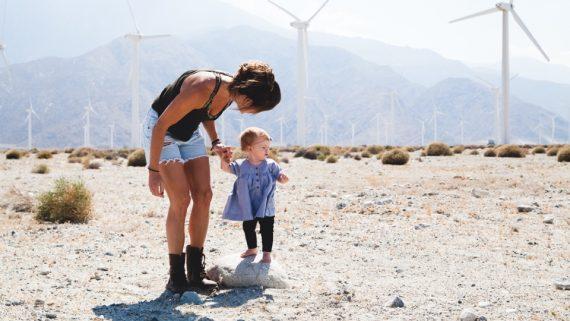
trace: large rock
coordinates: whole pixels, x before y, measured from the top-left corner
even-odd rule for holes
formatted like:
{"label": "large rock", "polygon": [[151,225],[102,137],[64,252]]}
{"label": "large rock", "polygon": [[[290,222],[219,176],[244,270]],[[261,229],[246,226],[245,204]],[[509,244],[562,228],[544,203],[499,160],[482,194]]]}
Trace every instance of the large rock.
{"label": "large rock", "polygon": [[216,259],[214,266],[207,271],[207,274],[210,279],[228,287],[238,287],[261,286],[268,288],[288,288],[289,285],[286,279],[286,274],[276,261],[273,259],[271,264],[260,263],[261,254],[255,257],[240,258],[239,254],[233,254]]}

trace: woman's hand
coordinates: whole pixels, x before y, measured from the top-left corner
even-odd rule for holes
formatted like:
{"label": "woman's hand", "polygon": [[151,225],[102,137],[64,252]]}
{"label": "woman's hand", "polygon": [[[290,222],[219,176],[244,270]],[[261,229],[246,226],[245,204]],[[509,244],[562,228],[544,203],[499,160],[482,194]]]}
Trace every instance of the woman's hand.
{"label": "woman's hand", "polygon": [[222,144],[218,144],[214,146],[212,150],[221,158],[229,162],[231,160],[232,154],[232,148],[230,147],[226,147],[226,146]]}
{"label": "woman's hand", "polygon": [[164,188],[162,180],[159,172],[149,171],[148,183],[150,191],[154,196],[160,197],[164,197]]}

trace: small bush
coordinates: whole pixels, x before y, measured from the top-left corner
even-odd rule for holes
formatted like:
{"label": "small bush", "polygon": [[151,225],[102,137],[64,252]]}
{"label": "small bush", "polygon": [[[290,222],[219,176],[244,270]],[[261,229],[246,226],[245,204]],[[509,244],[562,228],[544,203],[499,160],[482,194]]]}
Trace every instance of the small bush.
{"label": "small bush", "polygon": [[304,153],[305,155],[306,149],[302,148],[299,149],[295,152],[294,157],[298,158],[299,157],[303,157]]}
{"label": "small bush", "polygon": [[76,149],[68,156],[71,157],[83,157],[92,155],[94,151],[94,149],[87,147],[82,147],[77,149]]}
{"label": "small bush", "polygon": [[32,169],[32,173],[39,174],[44,174],[49,173],[49,169],[47,165],[45,164],[38,164]]}
{"label": "small bush", "polygon": [[317,145],[309,147],[309,150],[313,150],[317,152],[318,153],[323,154],[326,156],[330,155],[331,154],[331,150],[328,146],[320,145]]}
{"label": "small bush", "polygon": [[494,148],[488,148],[484,153],[484,157],[495,157],[497,156],[496,152]]}
{"label": "small bush", "polygon": [[469,154],[474,156],[479,155],[479,151],[477,150],[471,150]]}
{"label": "small bush", "polygon": [[542,146],[538,146],[536,147],[532,150],[532,154],[545,154],[546,152],[545,148]]}
{"label": "small bush", "polygon": [[78,157],[69,157],[68,159],[68,163],[82,163],[82,158]]}
{"label": "small bush", "polygon": [[371,156],[371,154],[369,152],[365,151],[364,150],[361,154],[361,157],[364,158],[370,158]]}
{"label": "small bush", "polygon": [[334,155],[331,155],[326,158],[326,163],[337,163],[338,159],[338,157]]}
{"label": "small bush", "polygon": [[54,149],[50,151],[52,155],[55,155],[59,153],[60,152],[56,149]]}
{"label": "small bush", "polygon": [[6,159],[20,159],[23,155],[23,153],[21,151],[17,150],[8,150],[6,154]]}
{"label": "small bush", "polygon": [[448,145],[445,144],[440,142],[435,142],[431,144],[428,147],[426,152],[427,156],[451,156],[452,152]]}
{"label": "small bush", "polygon": [[351,158],[354,156],[350,153],[348,152],[344,154],[343,157],[346,158]]}
{"label": "small bush", "polygon": [[351,153],[354,153],[362,151],[362,147],[351,147],[350,150]]}
{"label": "small bush", "polygon": [[553,146],[549,148],[548,149],[546,152],[547,156],[556,156],[558,154],[560,147],[558,146]]}
{"label": "small bush", "polygon": [[383,147],[382,146],[372,145],[373,146],[369,146],[366,148],[366,152],[370,153],[368,154],[376,155],[383,151]]}
{"label": "small bush", "polygon": [[39,151],[38,149],[34,147],[34,148],[31,149],[27,152],[34,154],[38,153]]}
{"label": "small bush", "polygon": [[318,157],[318,153],[315,151],[311,150],[307,150],[302,156],[304,158],[312,160],[316,160]]}
{"label": "small bush", "polygon": [[73,153],[74,149],[75,148],[66,148],[64,151],[64,153],[69,154]]}
{"label": "small bush", "polygon": [[361,156],[357,154],[357,155],[354,156],[354,159],[358,161],[359,161],[363,158]]}
{"label": "small bush", "polygon": [[147,163],[145,157],[144,151],[143,149],[139,149],[137,150],[136,150],[128,156],[128,162],[127,166],[142,167],[146,166]]}
{"label": "small bush", "polygon": [[406,150],[398,149],[393,149],[383,154],[382,161],[383,164],[392,165],[403,165],[409,162],[409,154]]}
{"label": "small bush", "polygon": [[35,218],[40,221],[45,221],[59,223],[67,222],[76,223],[86,223],[92,218],[92,196],[90,191],[85,187],[84,183],[80,181],[72,182],[62,178],[55,181],[55,189],[44,193],[39,196],[39,203]]}
{"label": "small bush", "polygon": [[325,161],[327,157],[326,155],[322,154],[318,154],[317,159],[317,160],[321,161]]}
{"label": "small bush", "polygon": [[50,159],[54,156],[52,156],[52,152],[47,150],[42,150],[44,151],[38,151],[36,155],[38,159]]}
{"label": "small bush", "polygon": [[503,145],[497,148],[497,155],[498,157],[519,158],[523,158],[525,157],[525,153],[523,149],[522,150],[519,146],[513,145]]}
{"label": "small bush", "polygon": [[460,145],[453,147],[452,153],[453,152],[455,154],[461,154],[465,151],[465,147],[461,145]]}
{"label": "small bush", "polygon": [[282,159],[281,157],[281,162],[287,164],[289,163],[289,158],[285,157],[283,157]]}
{"label": "small bush", "polygon": [[557,158],[558,162],[570,162],[570,145],[559,148],[558,155],[557,153]]}
{"label": "small bush", "polygon": [[97,161],[92,161],[87,157],[86,156],[82,162],[84,170],[85,169],[98,169],[101,167],[101,163]]}

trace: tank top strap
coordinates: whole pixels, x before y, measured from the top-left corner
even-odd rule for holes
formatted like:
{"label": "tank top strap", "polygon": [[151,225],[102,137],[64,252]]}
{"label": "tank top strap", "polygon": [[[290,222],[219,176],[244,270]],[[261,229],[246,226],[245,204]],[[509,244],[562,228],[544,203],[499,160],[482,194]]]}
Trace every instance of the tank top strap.
{"label": "tank top strap", "polygon": [[214,88],[207,101],[204,105],[203,108],[207,108],[209,111],[209,108],[211,104],[221,85],[222,80],[218,72],[213,71],[216,77],[216,83]]}

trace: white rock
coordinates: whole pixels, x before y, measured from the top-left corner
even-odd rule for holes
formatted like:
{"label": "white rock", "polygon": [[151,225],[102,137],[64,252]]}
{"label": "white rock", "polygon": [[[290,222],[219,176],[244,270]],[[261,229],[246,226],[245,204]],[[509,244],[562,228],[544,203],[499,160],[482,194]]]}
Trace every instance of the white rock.
{"label": "white rock", "polygon": [[478,306],[483,308],[488,307],[492,304],[491,303],[486,301],[482,301],[478,303]]}
{"label": "white rock", "polygon": [[570,290],[570,278],[560,278],[554,280],[554,284],[556,288],[556,289],[563,290]]}
{"label": "white rock", "polygon": [[180,303],[185,304],[192,304],[196,305],[204,303],[203,302],[203,301],[197,293],[192,291],[185,291],[180,298]]}
{"label": "white rock", "polygon": [[286,274],[274,258],[271,264],[260,263],[261,254],[255,257],[240,258],[239,254],[233,254],[216,259],[214,266],[207,271],[207,274],[210,279],[228,287],[237,287],[260,286],[268,288],[279,288],[283,289],[289,287],[287,280]]}
{"label": "white rock", "polygon": [[487,191],[478,189],[473,189],[471,192],[472,195],[477,198],[480,198],[489,196],[491,194]]}
{"label": "white rock", "polygon": [[465,309],[461,312],[460,317],[460,321],[477,321],[478,315],[476,315],[474,311],[470,309]]}
{"label": "white rock", "polygon": [[543,220],[543,223],[548,224],[553,224],[554,220],[555,219],[551,216],[545,216]]}

